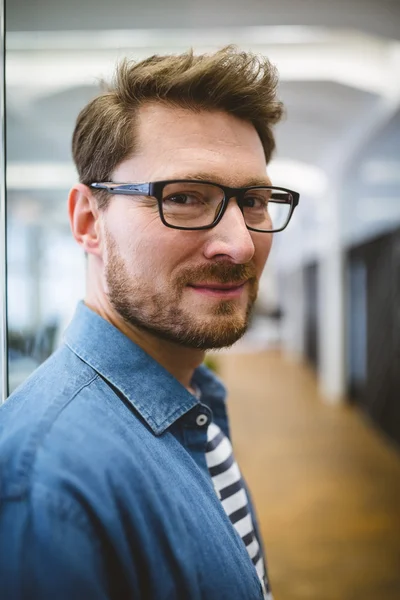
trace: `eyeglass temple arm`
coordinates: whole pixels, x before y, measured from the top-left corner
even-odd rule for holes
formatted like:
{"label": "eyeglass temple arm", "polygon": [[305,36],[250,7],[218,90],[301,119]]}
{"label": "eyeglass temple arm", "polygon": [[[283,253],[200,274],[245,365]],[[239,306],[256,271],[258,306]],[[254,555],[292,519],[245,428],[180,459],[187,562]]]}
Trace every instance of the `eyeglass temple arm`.
{"label": "eyeglass temple arm", "polygon": [[[274,192],[271,199],[275,201],[276,202],[280,202],[284,204],[288,204],[291,202],[288,202],[287,198],[287,194],[286,192],[278,193]],[[299,193],[291,191],[290,193],[293,199],[293,207],[295,207],[298,205],[300,196]]]}
{"label": "eyeglass temple arm", "polygon": [[109,182],[111,183],[94,183],[90,184],[90,188],[104,190],[112,194],[121,195],[150,195],[150,186],[148,183],[142,184],[121,184],[115,183]]}

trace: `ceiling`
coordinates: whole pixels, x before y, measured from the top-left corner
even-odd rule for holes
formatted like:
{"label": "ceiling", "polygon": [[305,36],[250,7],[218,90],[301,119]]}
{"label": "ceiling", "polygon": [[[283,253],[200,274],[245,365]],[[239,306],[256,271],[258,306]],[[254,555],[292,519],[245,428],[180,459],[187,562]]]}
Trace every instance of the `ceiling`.
{"label": "ceiling", "polygon": [[119,29],[210,27],[283,26],[300,25],[310,27],[327,27],[337,29],[354,29],[378,36],[399,40],[400,34],[400,1],[393,0],[249,0],[245,2],[237,0],[204,0],[200,1],[186,0],[119,0],[112,2],[108,0],[70,0],[62,4],[53,0],[6,0],[6,27],[8,31],[106,30]]}

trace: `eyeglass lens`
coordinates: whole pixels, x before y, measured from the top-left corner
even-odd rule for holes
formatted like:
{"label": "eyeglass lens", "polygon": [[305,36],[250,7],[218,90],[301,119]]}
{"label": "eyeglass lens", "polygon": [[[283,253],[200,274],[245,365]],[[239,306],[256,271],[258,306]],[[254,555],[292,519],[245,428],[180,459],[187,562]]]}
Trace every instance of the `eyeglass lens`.
{"label": "eyeglass lens", "polygon": [[[216,220],[222,207],[224,193],[222,189],[211,184],[199,183],[174,182],[166,185],[163,190],[162,207],[164,218],[167,223],[174,226],[191,228],[202,227],[210,225]],[[286,226],[290,216],[293,199],[291,194],[279,189],[258,188],[248,190],[240,202],[246,226],[262,231],[271,231],[280,229]]]}

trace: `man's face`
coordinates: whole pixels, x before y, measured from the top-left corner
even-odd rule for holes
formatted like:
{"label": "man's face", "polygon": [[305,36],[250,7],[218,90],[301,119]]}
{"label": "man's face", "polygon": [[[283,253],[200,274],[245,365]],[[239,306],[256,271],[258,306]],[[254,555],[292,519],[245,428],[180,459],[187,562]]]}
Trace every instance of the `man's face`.
{"label": "man's face", "polygon": [[[269,253],[272,240],[271,234],[251,232],[245,226],[242,214],[235,200],[231,199],[220,224],[210,230],[186,231],[171,229],[161,223],[156,202],[143,202],[141,197],[114,196],[103,215],[105,291],[112,306],[127,323],[184,346],[206,350],[231,345],[241,337],[246,329],[251,308],[257,295],[258,281]],[[139,151],[117,167],[112,176],[114,182],[146,182],[197,177],[234,187],[250,185],[255,181],[268,184],[264,154],[260,140],[253,126],[223,112],[194,111],[152,103],[140,109],[138,127]]]}

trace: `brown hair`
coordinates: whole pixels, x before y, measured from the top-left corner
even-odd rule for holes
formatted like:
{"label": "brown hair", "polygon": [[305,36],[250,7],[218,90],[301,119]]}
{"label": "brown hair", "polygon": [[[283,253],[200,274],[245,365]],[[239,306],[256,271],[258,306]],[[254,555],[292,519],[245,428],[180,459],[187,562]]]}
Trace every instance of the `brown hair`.
{"label": "brown hair", "polygon": [[[229,46],[212,54],[194,55],[192,51],[179,55],[153,56],[137,63],[124,60],[118,67],[112,84],[105,92],[91,101],[79,114],[73,136],[72,148],[73,156],[81,182],[88,184],[95,182],[109,181],[114,168],[135,151],[136,143],[134,132],[135,116],[139,107],[147,102],[156,101],[195,110],[223,110],[253,124],[262,142],[267,163],[276,145],[271,127],[282,118],[283,106],[276,96],[278,78],[276,69],[267,59],[248,52],[241,52],[233,46]],[[99,195],[99,204],[105,204],[103,196]]]}

